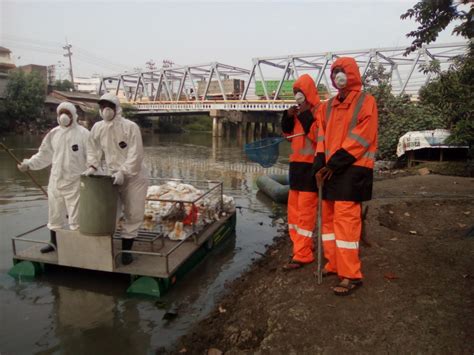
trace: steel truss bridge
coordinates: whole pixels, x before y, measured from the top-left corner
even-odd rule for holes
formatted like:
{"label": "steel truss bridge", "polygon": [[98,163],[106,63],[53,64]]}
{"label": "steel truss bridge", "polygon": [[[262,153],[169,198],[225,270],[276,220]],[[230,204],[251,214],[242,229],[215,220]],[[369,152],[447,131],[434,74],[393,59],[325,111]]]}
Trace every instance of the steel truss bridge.
{"label": "steel truss bridge", "polygon": [[[466,53],[469,42],[427,45],[404,57],[405,47],[393,47],[373,49],[340,51],[319,53],[253,58],[250,70],[216,62],[197,65],[189,65],[177,67],[163,67],[157,70],[120,74],[102,78],[99,92],[112,92],[133,105],[144,115],[222,111],[282,111],[295,103],[292,99],[281,99],[280,94],[286,80],[292,80],[305,73],[310,74],[318,85],[323,84],[328,90],[327,97],[335,92],[330,81],[330,66],[338,57],[349,56],[355,58],[364,80],[372,66],[382,66],[388,75],[394,94],[409,94],[416,95],[420,87],[429,82],[434,75],[423,73],[420,69],[436,60],[442,69],[446,69],[455,58]],[[269,87],[271,81],[278,84],[273,89]],[[260,93],[255,89],[259,81]]]}

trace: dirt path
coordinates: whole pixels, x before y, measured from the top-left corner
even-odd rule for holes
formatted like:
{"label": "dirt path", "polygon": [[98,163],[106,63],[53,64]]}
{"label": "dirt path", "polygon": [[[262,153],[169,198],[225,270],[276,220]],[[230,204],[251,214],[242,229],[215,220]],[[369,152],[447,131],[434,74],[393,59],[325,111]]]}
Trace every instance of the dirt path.
{"label": "dirt path", "polygon": [[340,353],[352,351],[371,353],[389,352],[394,353],[474,353],[474,237],[464,237],[474,223],[474,179],[430,175],[405,177],[375,182],[375,199],[371,202],[366,226],[368,239],[373,246],[360,248],[366,284],[350,297],[335,297],[331,289],[337,282],[337,278],[327,278],[319,287],[314,276],[315,264],[294,272],[283,272],[280,267],[287,260],[291,250],[288,236],[276,237],[275,242],[259,260],[244,274],[232,283],[214,311],[177,344],[176,351],[201,354],[213,348],[232,354],[261,351],[265,353]]}

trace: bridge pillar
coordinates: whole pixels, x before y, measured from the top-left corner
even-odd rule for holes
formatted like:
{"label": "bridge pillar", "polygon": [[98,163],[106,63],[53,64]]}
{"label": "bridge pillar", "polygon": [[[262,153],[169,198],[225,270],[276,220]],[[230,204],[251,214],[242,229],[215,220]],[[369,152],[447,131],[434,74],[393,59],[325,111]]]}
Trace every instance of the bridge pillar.
{"label": "bridge pillar", "polygon": [[261,130],[261,134],[262,138],[266,138],[268,135],[268,127],[266,122],[263,122],[261,128],[262,126]]}
{"label": "bridge pillar", "polygon": [[213,137],[222,137],[224,134],[224,129],[222,119],[218,117],[213,117],[213,128],[212,133],[213,131]]}
{"label": "bridge pillar", "polygon": [[254,138],[256,139],[261,137],[261,126],[260,122],[255,122],[254,125]]}

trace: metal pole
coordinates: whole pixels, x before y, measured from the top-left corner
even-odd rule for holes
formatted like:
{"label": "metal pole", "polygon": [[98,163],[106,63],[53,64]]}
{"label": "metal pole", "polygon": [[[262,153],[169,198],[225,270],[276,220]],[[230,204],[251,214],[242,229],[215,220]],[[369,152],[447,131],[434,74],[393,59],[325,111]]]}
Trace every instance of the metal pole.
{"label": "metal pole", "polygon": [[289,60],[286,65],[284,71],[283,76],[278,85],[277,89],[273,98],[274,101],[276,101],[279,94],[283,85],[283,84],[286,79],[289,70],[290,62],[291,64],[290,60]]}
{"label": "metal pole", "polygon": [[402,87],[400,94],[400,95],[403,94],[413,73],[417,64],[418,64],[418,61],[421,55],[421,50],[419,50],[416,58],[414,61],[408,76],[405,82]]}
{"label": "metal pole", "polygon": [[224,86],[221,79],[217,64],[215,64],[214,69],[216,73],[216,75],[221,92],[223,97],[224,101],[227,101],[227,95],[226,97]]}
{"label": "metal pole", "polygon": [[261,71],[260,63],[257,63],[257,67],[258,69],[259,75],[262,81],[262,85],[266,99],[269,101],[271,101],[270,100],[267,89],[265,81],[262,70]]}
{"label": "metal pole", "polygon": [[321,182],[318,187],[318,199],[317,222],[317,228],[318,248],[317,253],[318,251],[317,260],[317,281],[319,285],[322,283],[322,188],[323,184]]}
{"label": "metal pole", "polygon": [[[36,180],[31,174],[28,170],[24,173],[27,174],[33,182],[43,193],[47,198],[48,196],[48,195],[46,191],[44,189]],[[2,143],[0,143],[0,145],[10,156],[13,159],[19,164],[21,164],[21,163],[18,158],[14,155],[8,147]]]}

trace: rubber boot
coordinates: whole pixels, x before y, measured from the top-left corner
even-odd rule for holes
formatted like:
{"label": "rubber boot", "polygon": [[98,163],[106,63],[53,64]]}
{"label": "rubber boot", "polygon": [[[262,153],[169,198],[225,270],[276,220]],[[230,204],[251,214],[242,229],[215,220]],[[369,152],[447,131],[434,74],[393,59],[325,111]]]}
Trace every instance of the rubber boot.
{"label": "rubber boot", "polygon": [[[51,252],[55,250],[51,245],[47,245],[44,247],[40,249],[41,253],[47,253]],[[57,246],[56,237],[56,232],[52,230],[50,232],[50,242],[56,246]]]}
{"label": "rubber boot", "polygon": [[[122,239],[122,250],[131,250],[133,245],[134,239]],[[128,253],[122,253],[122,264],[124,265],[128,265],[133,262],[133,258],[132,254]]]}

